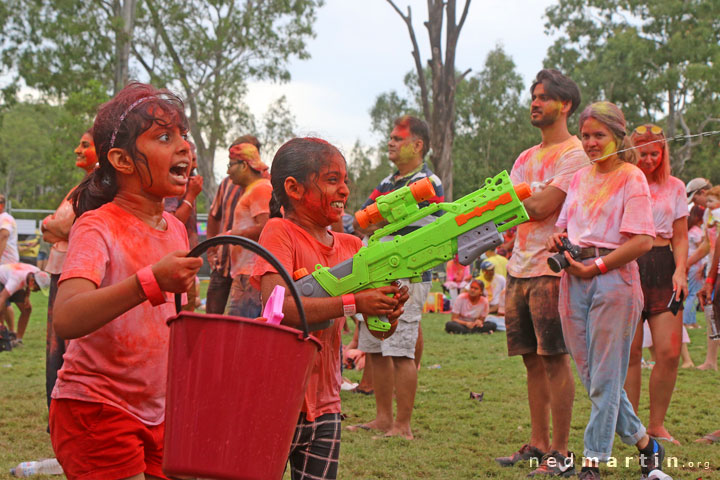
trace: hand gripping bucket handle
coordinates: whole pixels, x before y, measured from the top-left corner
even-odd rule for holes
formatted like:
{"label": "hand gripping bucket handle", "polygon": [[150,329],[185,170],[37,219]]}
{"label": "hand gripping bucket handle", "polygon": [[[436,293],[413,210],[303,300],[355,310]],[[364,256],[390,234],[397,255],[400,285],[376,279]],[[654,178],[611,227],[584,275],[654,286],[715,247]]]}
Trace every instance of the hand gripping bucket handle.
{"label": "hand gripping bucket handle", "polygon": [[270,263],[281,276],[295,299],[303,330],[241,317],[180,311],[180,294],[175,297],[178,315],[168,320],[170,335],[166,413],[166,429],[163,468],[167,476],[175,478],[207,478],[225,480],[262,480],[282,478],[288,454],[317,352],[322,348],[321,342],[308,333],[308,326],[300,295],[287,271],[275,257],[256,242],[237,236],[218,236],[199,244],[187,256],[199,256],[210,247],[222,244],[238,245],[259,255]]}
{"label": "hand gripping bucket handle", "polygon": [[[300,295],[294,282],[285,268],[269,251],[256,242],[241,236],[229,235],[220,235],[207,240],[199,244],[188,253],[187,257],[198,257],[212,247],[224,244],[238,245],[262,257],[272,265],[282,277],[290,291],[296,304],[301,321],[303,334],[303,338],[309,337],[309,330],[303,306]],[[175,294],[175,301],[176,313],[180,314],[181,308],[181,294]]]}

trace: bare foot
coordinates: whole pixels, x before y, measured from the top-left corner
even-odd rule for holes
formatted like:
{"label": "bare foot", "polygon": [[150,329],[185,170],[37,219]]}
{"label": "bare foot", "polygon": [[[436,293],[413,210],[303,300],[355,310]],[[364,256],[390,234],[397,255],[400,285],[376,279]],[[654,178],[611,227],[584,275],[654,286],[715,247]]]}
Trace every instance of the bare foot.
{"label": "bare foot", "polygon": [[412,431],[408,430],[402,430],[393,428],[384,433],[386,435],[373,437],[373,439],[385,439],[394,437],[398,437],[403,438],[407,440],[413,440],[414,438]]}
{"label": "bare foot", "polygon": [[714,365],[706,363],[704,363],[697,367],[698,370],[713,370],[717,371],[718,369],[717,364]]}
{"label": "bare foot", "polygon": [[689,362],[687,363],[683,363],[681,366],[681,368],[685,369],[690,368],[696,367],[695,366],[693,362]]}
{"label": "bare foot", "polygon": [[374,420],[363,424],[351,425],[346,427],[346,430],[351,432],[360,431],[373,431],[388,432],[390,429],[390,425],[385,426],[379,423],[377,420]]}

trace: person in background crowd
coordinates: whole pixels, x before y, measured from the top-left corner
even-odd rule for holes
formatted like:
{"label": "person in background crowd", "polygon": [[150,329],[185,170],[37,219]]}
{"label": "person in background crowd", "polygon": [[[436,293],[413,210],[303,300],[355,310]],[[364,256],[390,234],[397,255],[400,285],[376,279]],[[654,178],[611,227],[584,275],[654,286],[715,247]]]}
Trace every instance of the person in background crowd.
{"label": "person in background crowd", "polygon": [[505,299],[506,279],[495,272],[495,265],[487,259],[481,263],[481,274],[479,278],[484,284],[484,290],[489,302],[489,313],[494,314],[503,313],[505,310]]}
{"label": "person in background crowd", "polygon": [[[208,286],[206,302],[206,313],[222,314],[225,310],[233,279],[231,273],[231,246],[226,244],[211,248],[207,252],[207,257],[211,270],[210,282]],[[234,212],[243,190],[241,186],[234,184],[230,176],[226,176],[221,182],[211,206],[208,216],[207,237],[209,239],[222,233],[231,230],[233,226]],[[244,135],[234,140],[229,148],[245,143],[253,144],[259,152],[262,146],[254,135]]]}
{"label": "person in background crowd", "polygon": [[50,283],[49,275],[32,265],[22,263],[0,264],[0,306],[4,306],[14,302],[20,311],[17,332],[14,328],[14,319],[4,316],[5,308],[0,308],[0,325],[5,323],[13,338],[12,342],[13,346],[22,345],[24,334],[32,312],[32,306],[30,302],[30,291],[48,290]]}
{"label": "person in background crowd", "polygon": [[[45,241],[52,244],[45,269],[50,275],[51,280],[49,292],[47,316],[46,337],[46,400],[49,408],[51,400],[51,394],[57,378],[57,374],[63,363],[63,357],[67,348],[66,340],[57,335],[53,327],[53,308],[57,292],[58,283],[68,248],[68,242],[70,231],[76,217],[69,199],[76,187],[73,187],[60,204],[54,213],[44,218],[41,224],[41,232]],[[75,155],[75,166],[83,170],[86,177],[95,170],[97,163],[97,157],[94,142],[89,129],[81,137],[78,145],[74,151]]]}
{"label": "person in background crowd", "polygon": [[[643,171],[650,189],[655,235],[652,249],[637,259],[644,298],[642,317],[649,324],[656,361],[650,376],[649,388],[650,414],[647,433],[657,439],[679,444],[663,425],[676,380],[682,344],[682,313],[671,313],[669,306],[672,299],[680,303],[688,294],[686,265],[688,254],[687,209],[685,185],[678,179],[670,175],[669,149],[662,128],[651,123],[635,127],[630,137],[639,158],[638,167]],[[641,389],[641,365],[644,328],[637,328],[632,345],[625,388],[628,398],[637,414]]]}
{"label": "person in background crowd", "polygon": [[445,329],[447,333],[456,334],[481,333],[486,333],[490,334],[497,330],[497,325],[493,322],[485,319],[489,312],[489,306],[487,298],[484,295],[484,290],[483,283],[474,279],[471,282],[468,290],[460,294],[453,304],[451,320],[445,324]]}
{"label": "person in background crowd", "polygon": [[[272,186],[266,175],[268,168],[261,160],[257,148],[249,142],[231,146],[228,173],[234,184],[243,188],[243,193],[238,201],[234,211],[233,228],[228,233],[257,241],[269,217]],[[233,279],[225,314],[250,318],[255,318],[261,315],[262,307],[260,291],[249,283],[255,261],[255,254],[239,246],[231,246],[231,274]]]}
{"label": "person in background crowd", "polygon": [[[413,439],[411,421],[418,381],[417,373],[422,347],[422,330],[421,326],[422,310],[431,286],[431,275],[429,271],[423,273],[422,282],[408,284],[410,298],[406,305],[404,314],[400,317],[397,330],[392,336],[382,341],[374,337],[369,331],[365,322],[360,323],[359,349],[369,354],[366,368],[371,368],[376,402],[376,419],[362,425],[349,427],[350,431],[360,429],[373,429],[382,431],[387,436],[399,436],[409,440]],[[397,168],[395,172],[384,179],[375,189],[361,208],[366,208],[380,196],[424,178],[430,178],[435,190],[435,196],[417,205],[421,208],[429,204],[443,202],[444,196],[441,181],[425,164],[424,159],[430,147],[428,126],[422,119],[406,115],[395,120],[388,144],[388,156]],[[400,230],[397,234],[407,234],[433,221],[433,216],[428,216]],[[355,228],[365,234],[369,234],[387,223],[372,225],[363,231],[356,221]],[[393,419],[393,394],[395,394],[397,410]]]}
{"label": "person in background crowd", "polygon": [[[697,294],[702,287],[704,279],[705,260],[704,258],[688,266],[688,294],[683,312],[683,323],[689,329],[699,328],[696,318],[696,312]],[[688,218],[688,259],[692,258],[703,242],[704,236],[702,228],[703,218],[705,208],[697,204],[692,206]]]}
{"label": "person in background crowd", "polygon": [[472,278],[470,267],[460,264],[458,256],[456,254],[455,257],[446,264],[446,280],[443,286],[449,291],[452,303],[458,296],[458,295],[465,290]]}

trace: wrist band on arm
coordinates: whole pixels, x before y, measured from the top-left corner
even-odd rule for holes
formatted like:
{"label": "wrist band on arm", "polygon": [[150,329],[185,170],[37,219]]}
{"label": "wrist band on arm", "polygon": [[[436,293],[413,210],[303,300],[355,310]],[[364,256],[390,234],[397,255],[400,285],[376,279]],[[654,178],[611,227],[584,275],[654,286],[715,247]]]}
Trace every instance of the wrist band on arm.
{"label": "wrist band on arm", "polygon": [[714,285],[717,278],[708,276],[705,281],[705,283],[712,285]]}
{"label": "wrist band on arm", "polygon": [[188,199],[183,199],[182,201],[192,209],[193,207],[192,203],[187,200]]}
{"label": "wrist band on arm", "polygon": [[602,274],[604,274],[608,272],[608,270],[602,258],[603,257],[597,257],[594,262]]}
{"label": "wrist band on arm", "polygon": [[166,303],[166,299],[152,271],[151,266],[146,266],[135,273],[140,284],[140,285],[148,301],[150,301],[151,305],[156,306]]}
{"label": "wrist band on arm", "polygon": [[352,316],[357,313],[354,294],[350,293],[348,294],[342,295],[343,311],[345,316]]}

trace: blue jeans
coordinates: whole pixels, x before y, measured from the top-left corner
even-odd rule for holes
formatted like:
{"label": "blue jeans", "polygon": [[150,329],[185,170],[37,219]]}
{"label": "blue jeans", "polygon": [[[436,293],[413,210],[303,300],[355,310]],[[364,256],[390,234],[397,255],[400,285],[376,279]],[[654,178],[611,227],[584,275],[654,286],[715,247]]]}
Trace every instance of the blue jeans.
{"label": "blue jeans", "polygon": [[[635,330],[639,323],[643,304],[643,298],[637,264],[633,262],[622,267],[589,279],[583,279],[564,273],[560,285],[559,309],[566,346],[574,360],[580,378],[587,391],[592,404],[590,418],[584,434],[584,456],[606,462],[611,458],[615,432],[625,444],[634,445],[644,437],[646,430],[637,416],[623,389],[628,367],[630,348]],[[594,260],[584,260],[586,264]]]}
{"label": "blue jeans", "polygon": [[683,313],[683,324],[688,325],[696,324],[696,305],[697,294],[703,286],[703,273],[702,269],[703,265],[696,263],[688,270],[688,296],[685,302]]}

